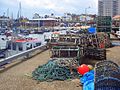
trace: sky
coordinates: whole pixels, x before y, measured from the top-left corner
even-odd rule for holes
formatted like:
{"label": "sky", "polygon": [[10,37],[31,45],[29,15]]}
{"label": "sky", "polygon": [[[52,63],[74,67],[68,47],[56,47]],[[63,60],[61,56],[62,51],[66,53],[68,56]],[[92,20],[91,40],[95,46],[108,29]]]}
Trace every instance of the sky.
{"label": "sky", "polygon": [[64,13],[68,13],[81,14],[85,13],[85,8],[87,11],[87,13],[92,14],[97,14],[97,10],[98,0],[0,0],[0,15],[4,15],[3,14],[7,15],[12,16],[12,12],[15,19],[17,16],[17,15],[19,8],[19,2],[21,2],[21,15],[25,17],[32,18],[34,14],[35,13],[37,13],[41,15],[39,16],[50,15],[52,13],[54,13],[54,15],[59,16],[64,15]]}

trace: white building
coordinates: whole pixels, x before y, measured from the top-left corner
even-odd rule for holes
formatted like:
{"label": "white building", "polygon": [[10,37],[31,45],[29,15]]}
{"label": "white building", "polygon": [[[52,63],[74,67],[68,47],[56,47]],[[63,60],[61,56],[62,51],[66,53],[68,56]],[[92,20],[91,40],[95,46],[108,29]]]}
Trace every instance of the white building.
{"label": "white building", "polygon": [[120,15],[120,0],[98,0],[98,15],[101,16],[111,16],[112,17],[116,15]]}
{"label": "white building", "polygon": [[120,0],[118,2],[118,7],[119,5],[118,12],[120,16]]}

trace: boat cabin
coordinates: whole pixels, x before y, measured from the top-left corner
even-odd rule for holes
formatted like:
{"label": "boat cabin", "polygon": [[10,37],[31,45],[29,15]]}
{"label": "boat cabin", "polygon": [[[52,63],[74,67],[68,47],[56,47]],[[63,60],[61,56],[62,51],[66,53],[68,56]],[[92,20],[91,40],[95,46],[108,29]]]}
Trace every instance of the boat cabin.
{"label": "boat cabin", "polygon": [[39,41],[36,37],[35,39],[31,38],[26,38],[28,39],[19,39],[11,41],[8,42],[8,50],[19,51],[17,52],[24,51],[25,51],[36,47],[41,45],[40,39]]}
{"label": "boat cabin", "polygon": [[7,47],[7,39],[5,35],[0,35],[0,50],[6,49]]}

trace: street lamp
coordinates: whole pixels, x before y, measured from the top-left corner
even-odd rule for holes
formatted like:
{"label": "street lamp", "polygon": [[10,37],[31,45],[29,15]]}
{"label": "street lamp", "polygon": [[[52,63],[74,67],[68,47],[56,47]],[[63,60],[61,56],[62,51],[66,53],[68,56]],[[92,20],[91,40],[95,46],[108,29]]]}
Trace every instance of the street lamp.
{"label": "street lamp", "polygon": [[90,6],[86,8],[85,9],[85,25],[87,25],[87,17],[86,19],[87,15],[87,9],[91,8],[90,7]]}

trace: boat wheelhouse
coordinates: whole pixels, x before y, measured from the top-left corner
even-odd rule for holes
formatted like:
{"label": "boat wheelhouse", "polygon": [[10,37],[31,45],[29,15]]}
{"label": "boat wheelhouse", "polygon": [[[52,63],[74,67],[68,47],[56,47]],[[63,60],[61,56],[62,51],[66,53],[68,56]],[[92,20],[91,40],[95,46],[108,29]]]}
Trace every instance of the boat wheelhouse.
{"label": "boat wheelhouse", "polygon": [[4,58],[5,57],[5,53],[7,49],[7,41],[8,41],[6,36],[4,35],[0,35],[0,58]]}
{"label": "boat wheelhouse", "polygon": [[7,56],[14,55],[21,52],[31,49],[32,49],[41,45],[41,41],[37,38],[32,38],[28,37],[30,38],[26,37],[28,38],[17,39],[9,41],[8,42],[8,51]]}

